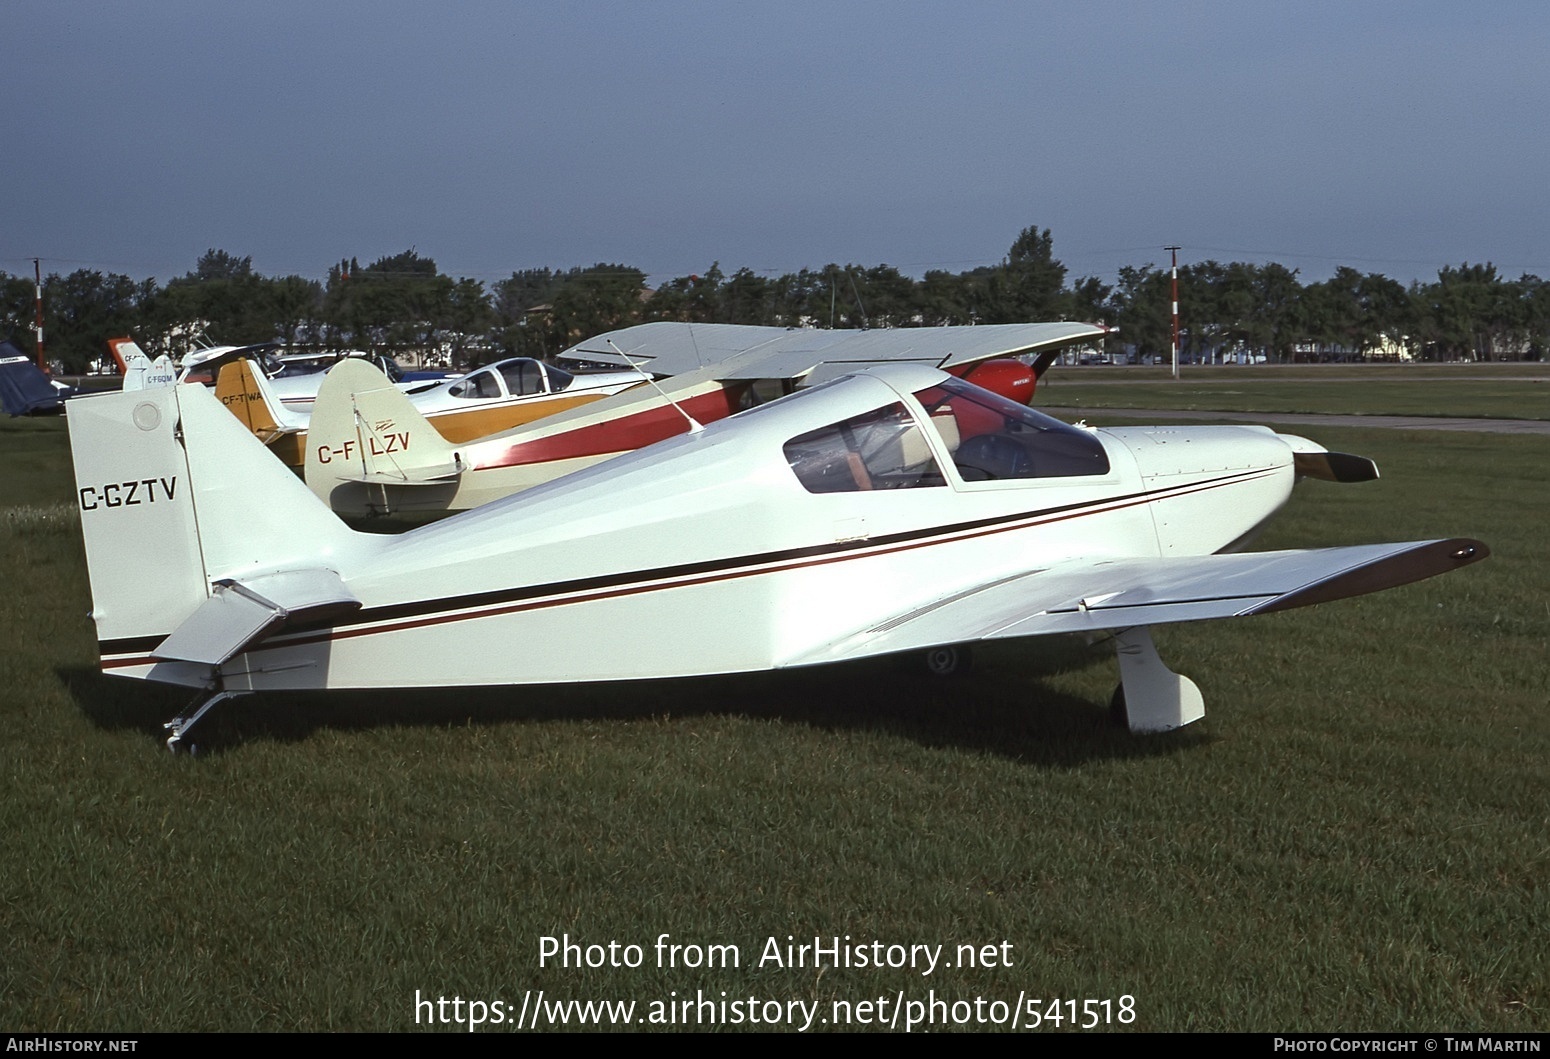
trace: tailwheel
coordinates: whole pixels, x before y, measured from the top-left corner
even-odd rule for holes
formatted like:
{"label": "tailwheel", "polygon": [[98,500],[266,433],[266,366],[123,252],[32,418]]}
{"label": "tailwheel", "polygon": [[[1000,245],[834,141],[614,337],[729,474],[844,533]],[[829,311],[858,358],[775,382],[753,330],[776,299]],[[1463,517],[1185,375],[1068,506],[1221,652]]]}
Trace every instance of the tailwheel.
{"label": "tailwheel", "polygon": [[174,754],[184,750],[192,755],[198,750],[194,743],[183,741],[186,734],[211,708],[223,701],[250,693],[243,692],[219,690],[201,693],[190,705],[185,713],[164,724],[163,728],[170,733],[166,740],[167,749]]}

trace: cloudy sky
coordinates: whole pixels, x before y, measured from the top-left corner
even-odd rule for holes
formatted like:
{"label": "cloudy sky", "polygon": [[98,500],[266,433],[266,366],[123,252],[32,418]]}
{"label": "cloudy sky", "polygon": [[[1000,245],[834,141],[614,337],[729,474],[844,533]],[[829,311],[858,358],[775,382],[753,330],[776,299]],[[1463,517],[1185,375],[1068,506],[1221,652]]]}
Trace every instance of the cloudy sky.
{"label": "cloudy sky", "polygon": [[1493,262],[1505,275],[1550,274],[1550,4],[1535,2],[1036,2],[770,2],[279,0],[240,4],[183,1],[2,0],[0,270],[22,274],[91,268],[165,280],[189,271],[209,247],[248,257],[262,274],[320,276],[341,257],[367,261],[413,247],[451,274],[494,282],[521,268],[627,263],[660,280],[720,266],[780,273],[832,262],[958,271],[999,260],[1024,226],[1048,227],[1073,278],[1166,260],[1163,245],[1181,244],[1180,260],[1281,261],[1316,281],[1343,264],[1409,281],[1461,262]]}

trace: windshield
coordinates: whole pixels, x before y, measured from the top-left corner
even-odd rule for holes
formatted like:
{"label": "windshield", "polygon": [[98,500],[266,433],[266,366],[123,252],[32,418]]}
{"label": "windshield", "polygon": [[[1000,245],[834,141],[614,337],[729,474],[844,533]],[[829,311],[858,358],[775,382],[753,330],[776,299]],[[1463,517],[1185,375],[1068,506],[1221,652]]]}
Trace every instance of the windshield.
{"label": "windshield", "polygon": [[1090,432],[1077,428],[954,377],[914,394],[927,411],[959,473],[965,482],[1098,475],[1109,472],[1109,460],[1100,440]]}
{"label": "windshield", "polygon": [[572,373],[553,365],[545,365],[549,383],[550,392],[561,392],[568,388],[573,382],[575,377]]}

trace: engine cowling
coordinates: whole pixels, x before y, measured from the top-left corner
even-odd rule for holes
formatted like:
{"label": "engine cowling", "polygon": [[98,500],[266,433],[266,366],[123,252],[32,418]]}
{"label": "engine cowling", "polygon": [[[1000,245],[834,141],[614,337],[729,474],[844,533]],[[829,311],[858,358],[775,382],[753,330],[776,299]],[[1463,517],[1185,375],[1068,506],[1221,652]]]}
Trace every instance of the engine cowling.
{"label": "engine cowling", "polygon": [[1006,398],[1025,405],[1029,403],[1036,389],[1036,377],[1032,368],[1018,360],[1010,359],[996,359],[950,369],[949,373]]}

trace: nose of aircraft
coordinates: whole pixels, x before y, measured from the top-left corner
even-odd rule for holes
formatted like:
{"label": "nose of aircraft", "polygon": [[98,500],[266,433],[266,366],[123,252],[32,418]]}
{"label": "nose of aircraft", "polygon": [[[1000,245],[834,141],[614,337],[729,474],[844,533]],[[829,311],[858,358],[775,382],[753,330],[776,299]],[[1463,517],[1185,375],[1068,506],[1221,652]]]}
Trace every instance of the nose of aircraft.
{"label": "nose of aircraft", "polygon": [[1160,554],[1209,554],[1242,546],[1289,497],[1295,477],[1293,447],[1268,428],[1253,426],[1133,428],[1112,431],[1134,456],[1144,490],[1149,496]]}
{"label": "nose of aircraft", "polygon": [[1293,461],[1293,449],[1286,439],[1264,426],[1206,426],[1202,427],[1150,427],[1116,431],[1134,456],[1143,479],[1154,480],[1290,467]]}

